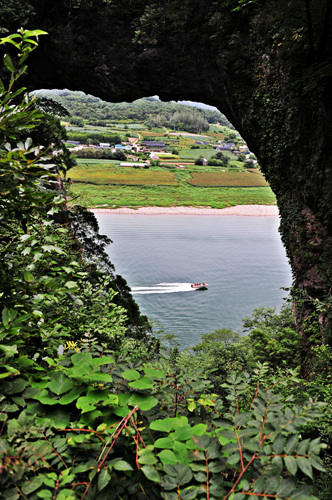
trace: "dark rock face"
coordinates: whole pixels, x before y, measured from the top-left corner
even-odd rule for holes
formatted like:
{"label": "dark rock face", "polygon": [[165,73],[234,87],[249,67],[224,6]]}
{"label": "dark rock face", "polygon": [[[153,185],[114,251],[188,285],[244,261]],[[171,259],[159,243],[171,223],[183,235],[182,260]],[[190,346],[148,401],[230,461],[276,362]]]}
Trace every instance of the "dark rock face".
{"label": "dark rock face", "polygon": [[331,68],[332,40],[331,30],[332,9],[330,0],[254,0],[245,5],[237,0],[170,0],[157,3],[147,0],[60,0],[56,2],[47,0],[28,0],[36,12],[31,18],[34,27],[48,31],[50,36],[42,38],[40,48],[32,55],[27,84],[32,88],[66,88],[85,91],[109,101],[130,101],[143,96],[158,94],[162,100],[194,100],[217,106],[240,132],[259,159],[268,180],[277,197],[281,215],[281,231],[294,273],[294,299],[296,315],[305,351],[310,347],[309,338],[332,342],[331,322],[332,190],[331,172],[332,156],[332,72]]}

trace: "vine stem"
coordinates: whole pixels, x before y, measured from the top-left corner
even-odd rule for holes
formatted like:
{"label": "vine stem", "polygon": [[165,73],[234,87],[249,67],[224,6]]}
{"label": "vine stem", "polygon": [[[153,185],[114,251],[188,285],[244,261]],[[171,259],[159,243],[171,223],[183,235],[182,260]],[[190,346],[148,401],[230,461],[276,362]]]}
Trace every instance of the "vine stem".
{"label": "vine stem", "polygon": [[103,459],[99,464],[97,471],[97,472],[101,472],[100,471],[104,465],[105,462],[107,457],[116,441],[122,430],[126,425],[127,423],[131,418],[138,410],[138,406],[136,405],[130,413],[120,422],[118,426],[115,430],[113,434],[109,437],[108,441],[104,446],[102,450],[98,459],[98,463],[99,462],[107,446],[112,438],[112,442],[108,450]]}

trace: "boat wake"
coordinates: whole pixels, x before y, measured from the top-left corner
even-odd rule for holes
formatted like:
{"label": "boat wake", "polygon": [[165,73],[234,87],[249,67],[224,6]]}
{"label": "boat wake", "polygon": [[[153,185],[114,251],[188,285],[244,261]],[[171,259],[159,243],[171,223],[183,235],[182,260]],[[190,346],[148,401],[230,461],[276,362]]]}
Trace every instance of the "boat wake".
{"label": "boat wake", "polygon": [[191,287],[191,283],[159,283],[154,285],[146,286],[135,286],[131,287],[132,294],[162,294],[168,293],[189,292],[195,290]]}

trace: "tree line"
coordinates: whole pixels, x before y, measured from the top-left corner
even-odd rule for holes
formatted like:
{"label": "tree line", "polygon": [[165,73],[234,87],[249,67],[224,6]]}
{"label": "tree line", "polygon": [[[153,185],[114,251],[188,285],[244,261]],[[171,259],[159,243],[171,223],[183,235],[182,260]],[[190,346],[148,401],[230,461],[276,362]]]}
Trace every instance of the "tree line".
{"label": "tree line", "polygon": [[[130,103],[108,103],[96,97],[84,94],[83,92],[74,92],[66,90],[58,91],[38,91],[36,95],[40,98],[49,98],[61,104],[70,114],[69,122],[73,125],[83,126],[86,123],[92,125],[99,125],[103,126],[118,123],[143,122],[153,127],[166,126],[172,127],[179,123],[191,128],[188,132],[208,130],[209,124],[220,123],[223,125],[231,126],[226,117],[216,110],[197,108],[190,106],[173,102],[164,102],[154,98],[143,98]],[[66,118],[62,114],[61,118]]]}
{"label": "tree line", "polygon": [[45,123],[45,114],[19,84],[20,75],[25,71],[25,61],[43,32],[21,30],[0,40],[19,49],[16,63],[6,54],[4,63],[6,78],[0,89],[0,173],[2,181],[0,193],[0,279],[1,320],[0,325],[0,412],[1,426],[0,449],[0,499],[41,498],[58,500],[136,498],[244,500],[250,498],[321,500],[331,498],[330,452],[321,441],[331,442],[331,349],[317,343],[311,373],[301,379],[298,369],[303,363],[300,344],[290,305],[277,313],[270,309],[259,309],[243,322],[246,338],[223,328],[205,335],[192,352],[180,352],[172,338],[152,331],[148,319],[141,315],[126,283],[116,272],[105,251],[108,239],[100,235],[94,215],[74,202],[69,205],[58,174],[48,152],[50,144],[45,133],[43,143],[30,137],[33,132],[37,138]]}

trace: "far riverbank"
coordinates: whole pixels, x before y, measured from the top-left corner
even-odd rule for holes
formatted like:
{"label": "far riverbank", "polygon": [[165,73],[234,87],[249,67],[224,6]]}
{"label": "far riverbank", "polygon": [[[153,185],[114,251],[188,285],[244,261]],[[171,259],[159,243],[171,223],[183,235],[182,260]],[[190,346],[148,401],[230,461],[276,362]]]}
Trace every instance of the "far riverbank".
{"label": "far riverbank", "polygon": [[160,207],[154,206],[134,208],[124,207],[113,209],[92,208],[91,211],[97,214],[115,214],[138,215],[184,215],[207,216],[222,216],[226,215],[245,216],[279,216],[279,211],[277,206],[265,205],[260,205],[238,205],[221,209],[217,209],[205,207],[190,207],[180,206]]}

